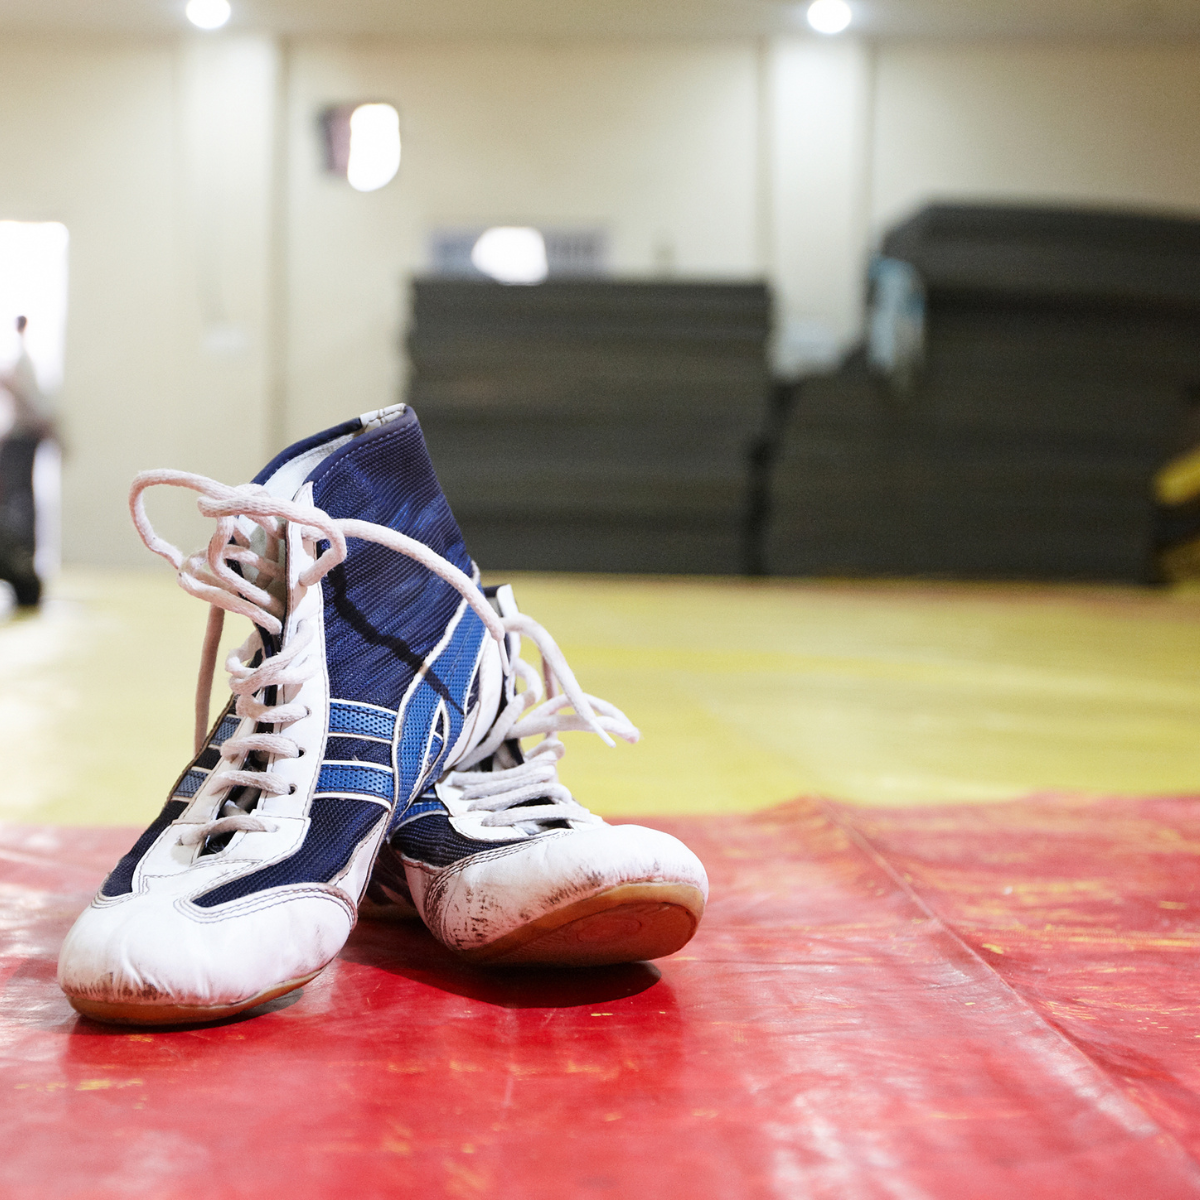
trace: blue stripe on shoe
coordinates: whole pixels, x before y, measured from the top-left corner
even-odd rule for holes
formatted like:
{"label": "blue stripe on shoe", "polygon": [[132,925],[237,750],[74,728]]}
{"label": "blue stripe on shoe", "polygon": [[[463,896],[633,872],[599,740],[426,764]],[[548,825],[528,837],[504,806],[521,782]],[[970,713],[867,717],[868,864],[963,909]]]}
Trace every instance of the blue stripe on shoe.
{"label": "blue stripe on shoe", "polygon": [[182,778],[172,794],[172,798],[177,797],[191,798],[201,789],[210,772],[193,766]]}
{"label": "blue stripe on shoe", "polygon": [[333,700],[330,705],[329,733],[380,738],[391,742],[395,727],[396,713],[389,709],[361,703]]}
{"label": "blue stripe on shoe", "polygon": [[[457,742],[463,726],[463,712],[476,670],[480,646],[485,635],[481,619],[464,604],[463,614],[450,640],[433,663],[429,672],[418,681],[407,702],[397,756],[400,773],[400,801],[402,805],[411,797],[417,796],[426,781],[439,777],[446,752]],[[441,736],[434,722],[438,706],[443,703],[441,692],[449,694],[454,704],[445,706],[447,730]],[[431,685],[430,676],[435,670],[440,676],[440,689]]]}
{"label": "blue stripe on shoe", "polygon": [[431,813],[446,812],[445,806],[436,799],[431,801],[422,799],[414,802],[404,810],[403,820],[399,822],[397,828],[403,827],[413,820]]}
{"label": "blue stripe on shoe", "polygon": [[364,762],[392,768],[392,743],[376,739],[345,736],[329,736],[326,742],[324,760],[328,762]]}
{"label": "blue stripe on shoe", "polygon": [[365,763],[325,762],[321,767],[316,788],[316,794],[342,795],[355,793],[376,796],[391,803],[394,791],[393,773],[390,768]]}

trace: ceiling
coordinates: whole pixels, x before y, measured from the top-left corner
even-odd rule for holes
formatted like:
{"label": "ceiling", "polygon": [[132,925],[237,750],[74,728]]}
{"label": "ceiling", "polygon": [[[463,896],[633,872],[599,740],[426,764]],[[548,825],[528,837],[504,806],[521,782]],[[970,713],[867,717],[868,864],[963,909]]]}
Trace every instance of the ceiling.
{"label": "ceiling", "polygon": [[[235,15],[229,28],[257,29],[292,35],[390,35],[458,38],[755,37],[805,30],[803,4],[790,0],[232,0]],[[871,37],[1099,38],[1129,40],[1164,40],[1200,36],[1200,0],[851,0],[858,32]],[[182,14],[185,0],[0,0],[0,28],[11,30],[141,33],[167,33],[187,26]]]}

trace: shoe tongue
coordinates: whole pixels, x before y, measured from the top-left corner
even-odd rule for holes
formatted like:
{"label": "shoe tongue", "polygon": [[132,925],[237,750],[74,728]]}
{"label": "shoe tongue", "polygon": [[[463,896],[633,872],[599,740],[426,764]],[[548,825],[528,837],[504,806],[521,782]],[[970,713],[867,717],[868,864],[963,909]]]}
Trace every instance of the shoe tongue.
{"label": "shoe tongue", "polygon": [[416,414],[410,408],[380,428],[362,434],[318,464],[307,479],[313,486],[313,503],[336,518],[350,518],[376,523],[416,538],[466,572],[471,572],[471,561],[431,463]]}
{"label": "shoe tongue", "polygon": [[[270,595],[281,604],[286,612],[288,600],[288,575],[286,569],[279,572],[274,579],[267,583],[266,588]],[[260,526],[255,525],[250,539],[252,550],[261,557],[265,557],[266,543],[266,535]],[[286,568],[286,537],[279,540],[280,565]]]}
{"label": "shoe tongue", "polygon": [[[277,652],[281,641],[255,622],[254,628],[258,631],[262,640],[265,655],[270,656]],[[282,600],[285,611],[287,606],[285,573],[281,572],[279,577],[270,584],[267,589],[272,596]],[[256,583],[258,573],[252,568],[246,568],[242,563],[226,561],[232,571],[252,583]],[[256,524],[253,528],[259,536],[256,541],[255,533],[248,531],[252,550],[261,557],[265,549],[265,534]]]}

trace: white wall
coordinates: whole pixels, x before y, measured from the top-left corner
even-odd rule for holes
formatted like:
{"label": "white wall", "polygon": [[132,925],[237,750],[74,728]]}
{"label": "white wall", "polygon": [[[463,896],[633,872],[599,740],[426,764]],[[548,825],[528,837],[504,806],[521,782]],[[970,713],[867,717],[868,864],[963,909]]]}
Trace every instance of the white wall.
{"label": "white wall", "polygon": [[[405,317],[401,280],[426,265],[427,234],[438,227],[519,223],[603,227],[609,232],[611,268],[621,275],[646,275],[667,257],[678,275],[707,278],[750,277],[762,274],[757,225],[757,59],[753,44],[647,45],[340,46],[301,42],[292,57],[289,204],[290,359],[288,429],[292,436],[394,400],[400,391],[403,360],[395,351]],[[320,172],[314,115],[324,104],[366,98],[390,100],[402,113],[403,161],[395,184],[363,196]]]}
{"label": "white wall", "polygon": [[887,228],[931,200],[1001,200],[1123,206],[1200,213],[1200,46],[887,43],[872,49],[851,42],[796,39],[775,41],[770,54],[771,190],[774,237],[771,277],[779,303],[781,367],[806,359],[813,366],[854,341],[860,328],[864,269],[872,246]]}
{"label": "white wall", "polygon": [[[67,452],[64,483],[64,554],[75,561],[141,561],[124,505],[130,478],[139,469],[168,464],[235,477],[254,470],[264,453],[262,363],[267,275],[264,251],[270,162],[259,151],[272,126],[269,80],[275,47],[261,39],[230,39],[217,43],[6,39],[0,42],[0,216],[25,220],[61,220],[70,230],[69,314],[64,388],[58,399]],[[205,335],[221,319],[244,329],[243,348],[213,347]]]}
{"label": "white wall", "polygon": [[252,477],[267,459],[272,360],[272,253],[278,49],[271,39],[244,37],[212,40],[188,39],[177,52],[177,124],[175,236],[178,256],[177,411],[173,452],[185,455],[187,467],[237,482]]}
{"label": "white wall", "polygon": [[70,231],[70,302],[63,404],[70,454],[66,484],[66,551],[70,557],[88,557],[91,548],[114,546],[114,513],[120,514],[122,481],[136,469],[153,427],[167,425],[161,401],[175,392],[177,323],[174,298],[173,63],[169,48],[157,45],[53,43],[5,38],[0,47],[0,214],[11,219],[63,221]]}
{"label": "white wall", "polygon": [[[1200,46],[882,44],[874,50],[847,40],[493,44],[301,41],[285,48],[264,37],[197,35],[171,41],[7,37],[0,44],[0,218],[64,221],[71,233],[71,305],[62,411],[67,439],[65,554],[76,561],[147,562],[129,528],[123,496],[136,469],[170,464],[232,480],[247,479],[283,440],[395,399],[402,385],[403,280],[423,265],[430,229],[513,221],[607,227],[616,272],[640,276],[668,268],[681,278],[771,278],[788,354],[817,361],[852,342],[859,328],[863,263],[879,230],[930,198],[965,197],[1127,203],[1200,213]],[[324,104],[358,99],[391,99],[403,113],[404,159],[396,182],[365,196],[321,174],[315,116]],[[182,499],[158,505],[169,531],[183,533]]]}
{"label": "white wall", "polygon": [[1194,46],[1015,45],[905,45],[881,47],[877,57],[871,214],[877,228],[932,198],[1003,198],[1132,205],[1200,212],[1200,48]]}
{"label": "white wall", "polygon": [[831,365],[856,337],[861,323],[862,283],[868,240],[868,187],[870,176],[870,109],[872,94],[872,58],[869,50],[856,40],[776,39],[765,59],[766,203],[769,226],[769,273],[777,305],[776,367],[786,375],[807,367]]}

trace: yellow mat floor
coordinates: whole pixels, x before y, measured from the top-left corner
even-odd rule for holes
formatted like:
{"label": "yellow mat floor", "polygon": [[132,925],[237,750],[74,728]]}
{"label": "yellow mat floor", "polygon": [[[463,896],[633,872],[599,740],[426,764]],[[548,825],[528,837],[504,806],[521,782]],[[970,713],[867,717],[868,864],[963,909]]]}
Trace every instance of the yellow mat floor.
{"label": "yellow mat floor", "polygon": [[[1200,791],[1200,596],[1110,588],[876,584],[535,576],[512,576],[522,608],[551,629],[586,689],[621,706],[642,729],[642,743],[610,750],[588,735],[570,735],[562,775],[580,799],[603,814],[745,811],[810,792],[865,803],[987,802],[1049,788],[1133,794]],[[169,571],[101,572],[74,569],[60,577],[42,613],[0,623],[0,815],[2,819],[78,823],[143,823],[157,810],[189,754],[193,688],[206,607],[179,591]],[[231,620],[230,646],[246,635],[245,622]]]}

